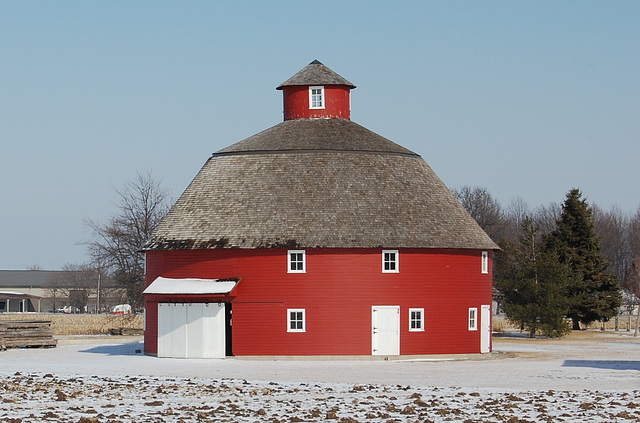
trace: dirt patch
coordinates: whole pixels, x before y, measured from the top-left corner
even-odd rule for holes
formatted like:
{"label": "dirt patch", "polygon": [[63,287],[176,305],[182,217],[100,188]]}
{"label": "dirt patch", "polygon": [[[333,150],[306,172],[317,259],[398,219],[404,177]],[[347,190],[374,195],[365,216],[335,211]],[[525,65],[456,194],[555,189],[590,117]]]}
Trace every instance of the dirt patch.
{"label": "dirt patch", "polygon": [[455,388],[366,385],[333,385],[313,383],[286,384],[274,382],[252,382],[240,380],[216,379],[210,380],[160,377],[146,378],[131,376],[118,378],[94,376],[88,378],[62,377],[51,374],[22,374],[17,372],[0,384],[3,395],[0,411],[6,417],[0,421],[101,422],[113,421],[126,422],[146,421],[171,422],[197,421],[212,422],[253,422],[257,421],[290,422],[332,421],[347,423],[356,422],[446,422],[481,422],[485,421],[530,422],[640,421],[640,396],[638,392],[611,392],[589,391],[573,392],[549,390],[538,392],[493,392]]}

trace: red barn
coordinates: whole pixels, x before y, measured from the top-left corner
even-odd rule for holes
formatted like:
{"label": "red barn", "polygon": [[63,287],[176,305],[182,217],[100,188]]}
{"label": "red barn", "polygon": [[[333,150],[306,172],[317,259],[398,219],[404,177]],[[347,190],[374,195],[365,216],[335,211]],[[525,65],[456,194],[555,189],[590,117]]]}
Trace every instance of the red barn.
{"label": "red barn", "polygon": [[316,60],[279,86],[284,98],[284,122],[212,154],[160,225],[145,249],[147,270],[145,353],[165,357],[210,357],[266,355],[403,355],[481,353],[491,352],[492,253],[497,248],[419,155],[355,123],[350,120],[350,91],[354,85]]}

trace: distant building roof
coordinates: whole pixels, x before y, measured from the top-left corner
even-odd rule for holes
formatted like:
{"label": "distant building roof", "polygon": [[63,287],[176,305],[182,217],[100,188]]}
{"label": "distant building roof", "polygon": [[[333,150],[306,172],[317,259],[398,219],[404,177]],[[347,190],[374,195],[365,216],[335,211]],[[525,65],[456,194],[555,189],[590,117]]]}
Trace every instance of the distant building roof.
{"label": "distant building roof", "polygon": [[343,85],[352,88],[356,88],[356,86],[344,78],[333,71],[317,60],[315,60],[290,78],[278,86],[277,89],[282,89],[287,86],[328,85]]}
{"label": "distant building roof", "polygon": [[63,276],[69,273],[68,271],[35,270],[0,270],[0,288],[18,287],[30,288],[28,287],[38,288],[47,286],[54,278]]}

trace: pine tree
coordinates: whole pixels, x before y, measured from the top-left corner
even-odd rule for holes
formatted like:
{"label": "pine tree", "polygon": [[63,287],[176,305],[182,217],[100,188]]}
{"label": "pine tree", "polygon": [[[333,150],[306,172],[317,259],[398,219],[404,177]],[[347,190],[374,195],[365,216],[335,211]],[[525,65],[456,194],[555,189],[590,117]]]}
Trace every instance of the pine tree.
{"label": "pine tree", "polygon": [[569,266],[574,276],[567,292],[570,306],[567,316],[572,319],[574,330],[580,330],[580,323],[588,324],[598,320],[606,321],[617,314],[617,310],[621,303],[621,292],[616,278],[606,272],[609,263],[600,251],[600,241],[595,232],[591,210],[578,189],[572,189],[567,195],[562,210],[560,219],[557,223],[557,228],[545,239],[545,248],[556,252],[561,262]]}
{"label": "pine tree", "polygon": [[503,247],[503,251],[496,265],[496,286],[504,296],[503,306],[508,318],[512,321],[520,324],[522,329],[526,329],[532,338],[539,331],[548,336],[556,337],[564,335],[569,329],[565,319],[568,308],[566,297],[566,289],[568,285],[569,271],[568,267],[562,264],[553,251],[541,249],[540,238],[538,230],[530,217],[523,219],[521,235],[517,244],[506,243]]}

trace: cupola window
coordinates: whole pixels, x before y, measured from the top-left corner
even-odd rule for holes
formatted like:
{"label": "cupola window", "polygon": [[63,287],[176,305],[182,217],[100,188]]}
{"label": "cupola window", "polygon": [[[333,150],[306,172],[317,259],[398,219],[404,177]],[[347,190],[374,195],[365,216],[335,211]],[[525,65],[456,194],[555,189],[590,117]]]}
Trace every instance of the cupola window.
{"label": "cupola window", "polygon": [[324,94],[324,86],[310,86],[309,89],[309,101],[310,109],[325,109]]}

